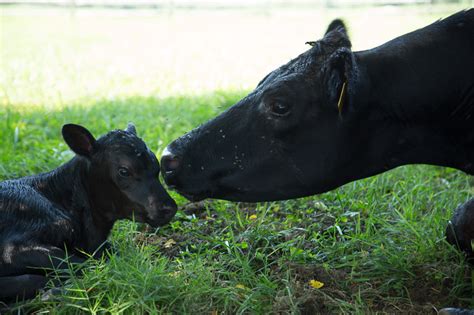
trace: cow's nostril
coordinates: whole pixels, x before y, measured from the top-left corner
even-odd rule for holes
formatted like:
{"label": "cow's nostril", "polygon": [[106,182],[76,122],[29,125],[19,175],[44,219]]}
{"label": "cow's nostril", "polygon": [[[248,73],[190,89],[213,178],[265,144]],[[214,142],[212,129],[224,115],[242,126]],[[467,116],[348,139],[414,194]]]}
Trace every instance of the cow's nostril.
{"label": "cow's nostril", "polygon": [[175,156],[170,156],[165,159],[164,167],[166,172],[176,170],[179,166],[179,159]]}
{"label": "cow's nostril", "polygon": [[172,172],[176,170],[179,166],[180,162],[178,157],[167,150],[166,149],[161,159],[161,165],[165,173]]}

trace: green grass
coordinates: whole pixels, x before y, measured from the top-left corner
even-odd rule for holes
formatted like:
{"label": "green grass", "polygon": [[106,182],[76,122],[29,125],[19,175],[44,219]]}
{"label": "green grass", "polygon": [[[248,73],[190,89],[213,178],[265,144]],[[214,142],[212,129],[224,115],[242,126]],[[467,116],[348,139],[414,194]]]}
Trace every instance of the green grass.
{"label": "green grass", "polygon": [[[90,261],[83,276],[66,282],[67,293],[48,302],[30,301],[22,307],[46,310],[56,313],[87,312],[142,312],[210,313],[214,311],[255,313],[312,311],[329,312],[429,312],[432,308],[450,305],[469,305],[472,292],[469,267],[463,262],[463,257],[444,241],[443,232],[453,209],[474,194],[468,176],[454,170],[424,166],[409,166],[351,184],[324,195],[290,201],[255,204],[235,204],[222,201],[208,202],[195,209],[183,209],[169,226],[154,230],[128,222],[119,222],[111,236],[118,253],[107,261]],[[56,110],[17,110],[11,107],[1,109],[0,115],[6,118],[0,125],[2,143],[0,178],[5,179],[48,170],[69,159],[72,155],[60,138],[60,128],[63,123],[72,121],[86,125],[97,135],[113,128],[126,126],[127,121],[134,121],[140,134],[157,153],[166,143],[239,99],[244,93],[217,92],[211,95],[158,99],[133,98],[120,101],[102,101],[84,108],[78,105]],[[312,278],[326,283],[321,289],[311,288],[308,283]],[[175,195],[182,206],[186,204],[185,200]],[[181,117],[170,123],[166,117]]]}
{"label": "green grass", "polygon": [[[374,177],[348,184],[327,194],[295,200],[254,204],[213,201],[190,205],[180,196],[173,194],[181,207],[177,216],[168,226],[156,229],[126,221],[117,223],[110,238],[118,252],[106,261],[88,261],[82,277],[73,276],[63,284],[66,292],[46,302],[38,299],[18,304],[19,309],[60,314],[83,313],[178,313],[201,314],[234,313],[405,313],[434,313],[434,309],[449,306],[474,306],[471,270],[461,255],[443,239],[447,222],[456,206],[474,196],[473,178],[452,169],[426,166],[407,166]],[[236,65],[214,56],[217,64],[196,65],[181,83],[176,72],[181,74],[179,58],[195,52],[192,47],[184,53],[173,47],[177,59],[172,64],[166,63],[165,74],[175,74],[170,78],[163,74],[160,62],[143,52],[137,60],[131,57],[140,50],[141,38],[123,35],[138,45],[123,52],[117,38],[110,39],[109,26],[131,29],[155,27],[154,20],[140,17],[106,17],[95,26],[82,23],[90,17],[77,14],[75,22],[82,27],[77,32],[57,34],[52,30],[70,20],[61,15],[33,21],[29,12],[24,15],[5,15],[2,20],[4,36],[17,45],[1,46],[5,72],[0,74],[2,95],[0,99],[0,180],[50,170],[71,158],[72,154],[60,137],[61,124],[68,122],[84,124],[97,136],[116,128],[125,128],[128,121],[134,121],[140,135],[157,154],[173,139],[219,113],[245,95],[249,87],[239,85],[239,61]],[[221,77],[211,82],[216,69],[227,69],[233,79],[224,84]],[[127,65],[101,57],[115,53],[124,55]],[[266,60],[259,67],[274,67],[283,61]],[[310,286],[309,281],[314,279],[325,283],[319,290]],[[179,25],[180,15],[156,23],[174,22]],[[274,18],[258,16],[245,21],[265,19],[276,25]],[[248,82],[265,74],[259,73],[245,78]],[[104,50],[99,55],[91,52],[98,47]],[[199,93],[198,79],[205,88]],[[271,45],[261,56],[276,48]],[[209,69],[209,79],[203,69]]]}

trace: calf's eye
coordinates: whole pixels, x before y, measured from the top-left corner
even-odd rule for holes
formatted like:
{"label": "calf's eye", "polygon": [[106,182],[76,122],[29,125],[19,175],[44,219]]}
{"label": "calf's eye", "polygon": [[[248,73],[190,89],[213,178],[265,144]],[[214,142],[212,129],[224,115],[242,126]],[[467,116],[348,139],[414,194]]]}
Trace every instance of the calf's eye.
{"label": "calf's eye", "polygon": [[270,107],[272,113],[277,116],[286,116],[290,111],[290,106],[286,104],[279,102],[273,102]]}
{"label": "calf's eye", "polygon": [[118,174],[122,177],[129,177],[130,175],[130,173],[128,169],[124,167],[120,167],[118,170]]}

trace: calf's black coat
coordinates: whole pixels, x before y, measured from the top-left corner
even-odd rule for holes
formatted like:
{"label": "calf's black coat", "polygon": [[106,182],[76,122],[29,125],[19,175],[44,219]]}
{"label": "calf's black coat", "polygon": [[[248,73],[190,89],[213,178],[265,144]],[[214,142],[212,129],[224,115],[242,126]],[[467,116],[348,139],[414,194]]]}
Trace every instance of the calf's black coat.
{"label": "calf's black coat", "polygon": [[176,205],[158,181],[159,165],[154,154],[150,151],[142,140],[137,137],[135,127],[130,124],[125,131],[119,130],[113,131],[97,140],[83,127],[72,124],[63,126],[63,137],[71,148],[77,155],[70,161],[51,172],[18,179],[4,181],[0,183],[0,300],[31,297],[48,282],[46,268],[67,268],[66,260],[77,263],[83,262],[90,255],[94,254],[104,243],[115,221],[119,219],[130,218],[155,226],[166,224],[176,213]]}

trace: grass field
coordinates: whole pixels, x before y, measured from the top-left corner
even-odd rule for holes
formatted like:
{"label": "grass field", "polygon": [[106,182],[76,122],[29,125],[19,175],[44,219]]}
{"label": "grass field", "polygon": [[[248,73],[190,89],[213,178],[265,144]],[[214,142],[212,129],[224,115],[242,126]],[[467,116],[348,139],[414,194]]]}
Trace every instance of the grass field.
{"label": "grass field", "polygon": [[[452,169],[426,166],[409,166],[347,185],[326,194],[291,201],[251,204],[211,200],[193,205],[174,193],[181,209],[170,225],[155,230],[127,221],[117,223],[110,238],[118,252],[106,261],[90,261],[84,267],[84,275],[64,282],[65,292],[46,302],[39,299],[18,304],[18,309],[59,314],[84,313],[177,313],[200,314],[239,313],[349,313],[362,314],[373,313],[434,314],[436,309],[447,306],[474,306],[472,273],[462,256],[444,241],[446,223],[456,206],[474,196],[474,180],[468,176]],[[304,42],[321,36],[329,19],[340,16],[347,19],[356,49],[365,49],[456,11],[462,7],[370,8],[341,11],[300,9],[267,11],[187,11],[171,12],[36,9],[26,8],[1,8],[0,135],[0,180],[50,170],[71,158],[72,154],[59,136],[61,125],[67,122],[85,124],[96,136],[134,121],[140,135],[158,155],[171,140],[212,117],[244,96],[268,71],[304,50]]]}

